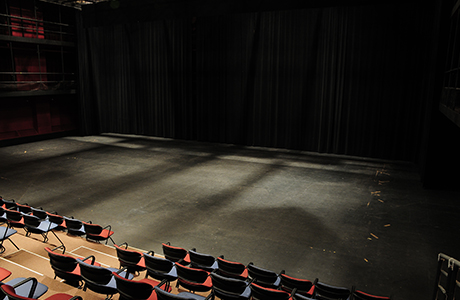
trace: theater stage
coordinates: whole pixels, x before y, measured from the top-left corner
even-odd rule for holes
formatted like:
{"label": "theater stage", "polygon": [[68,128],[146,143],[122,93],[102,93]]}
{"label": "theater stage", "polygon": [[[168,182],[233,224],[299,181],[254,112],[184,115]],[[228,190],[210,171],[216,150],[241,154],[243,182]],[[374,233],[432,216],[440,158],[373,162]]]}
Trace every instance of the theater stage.
{"label": "theater stage", "polygon": [[243,147],[126,135],[106,134],[98,136],[58,138],[0,148],[0,196],[16,201],[105,226],[110,224],[115,232],[114,239],[117,243],[128,242],[130,246],[161,253],[162,242],[218,256],[223,254],[226,259],[257,265],[277,272],[284,270],[289,275],[346,287],[354,286],[374,294],[390,295],[395,299],[430,299],[433,292],[437,258],[439,251],[460,259],[459,225],[460,209],[458,192],[427,190],[422,187],[416,166],[406,163],[283,150]]}

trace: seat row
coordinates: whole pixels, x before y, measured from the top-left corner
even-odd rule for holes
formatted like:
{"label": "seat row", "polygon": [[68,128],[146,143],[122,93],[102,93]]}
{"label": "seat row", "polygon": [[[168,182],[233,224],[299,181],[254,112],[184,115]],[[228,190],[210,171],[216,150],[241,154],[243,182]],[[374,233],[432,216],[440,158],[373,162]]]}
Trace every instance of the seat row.
{"label": "seat row", "polygon": [[[96,262],[95,257],[75,258],[58,252],[58,248],[52,249],[46,248],[50,258],[50,262],[56,276],[72,285],[85,288],[85,286],[94,291],[105,291],[108,300],[113,294],[108,293],[118,293],[128,300],[138,300],[149,299],[140,297],[139,293],[146,295],[156,290],[156,294],[161,300],[186,299],[202,300],[216,296],[224,300],[250,300],[275,300],[344,299],[388,300],[391,298],[372,295],[358,290],[332,286],[317,280],[311,281],[286,275],[284,271],[278,273],[262,268],[251,263],[247,265],[237,262],[227,260],[222,256],[215,258],[210,255],[197,252],[196,249],[187,250],[166,243],[162,243],[163,255],[157,255],[152,251],[144,253],[129,249],[127,243],[115,245],[120,266],[118,270],[102,267]],[[176,287],[180,287],[189,291],[171,295],[171,282],[176,282]],[[132,274],[146,271],[144,280],[132,280]],[[103,286],[105,282],[112,282],[112,287]],[[209,293],[208,298],[195,293]],[[94,288],[96,280],[99,286]],[[119,274],[124,271],[125,276]],[[150,278],[157,280],[152,282]],[[97,273],[98,279],[94,278]]]}
{"label": "seat row", "polygon": [[[90,221],[86,222],[70,217],[60,215],[55,212],[50,212],[24,204],[17,203],[15,200],[7,200],[0,196],[0,223],[8,223],[8,229],[0,230],[0,238],[2,233],[6,235],[1,241],[8,239],[12,242],[8,237],[17,232],[12,228],[23,228],[26,232],[26,237],[33,233],[42,235],[44,239],[44,243],[48,241],[48,233],[51,232],[62,245],[62,242],[53,230],[63,230],[72,235],[85,237],[90,240],[99,241],[108,241],[109,239],[115,244],[112,238],[113,232],[110,225],[103,227]],[[4,247],[2,242],[0,242],[0,253],[4,252]]]}

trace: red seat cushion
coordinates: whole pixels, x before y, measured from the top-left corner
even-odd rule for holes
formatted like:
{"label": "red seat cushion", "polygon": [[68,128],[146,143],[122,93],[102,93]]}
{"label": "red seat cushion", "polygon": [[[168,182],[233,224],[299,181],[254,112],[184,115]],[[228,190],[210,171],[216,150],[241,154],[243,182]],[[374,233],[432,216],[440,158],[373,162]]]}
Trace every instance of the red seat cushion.
{"label": "red seat cushion", "polygon": [[372,295],[358,290],[354,292],[359,296],[363,296],[361,297],[371,299],[386,300],[390,300],[390,298],[385,296],[380,296]]}
{"label": "red seat cushion", "polygon": [[[147,283],[153,287],[157,286],[160,282],[151,279],[145,278],[138,281],[140,282]],[[157,295],[155,291],[152,291],[152,292],[149,298],[145,300],[155,300],[157,299]],[[163,291],[164,290],[168,292],[171,292],[172,289],[169,285],[168,289],[166,289],[166,285],[164,285],[160,287]]]}
{"label": "red seat cushion", "polygon": [[11,275],[11,272],[5,269],[0,267],[0,281],[2,281]]}
{"label": "red seat cushion", "polygon": [[114,234],[114,232],[112,231],[107,230],[109,229],[103,229],[101,233],[98,235],[104,238],[107,238]]}
{"label": "red seat cushion", "polygon": [[68,300],[73,297],[73,296],[63,293],[59,293],[55,294],[45,299],[48,300]]}

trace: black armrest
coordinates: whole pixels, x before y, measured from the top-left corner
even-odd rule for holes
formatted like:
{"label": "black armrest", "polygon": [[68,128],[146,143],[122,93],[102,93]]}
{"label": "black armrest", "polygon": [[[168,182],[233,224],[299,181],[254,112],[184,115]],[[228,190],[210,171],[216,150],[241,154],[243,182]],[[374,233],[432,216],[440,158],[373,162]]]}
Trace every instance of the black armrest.
{"label": "black armrest", "polygon": [[[129,267],[125,266],[121,268],[115,272],[115,273],[119,275],[123,272],[127,270],[128,268]],[[129,273],[127,272],[125,272],[125,278],[128,279],[129,277]]]}
{"label": "black armrest", "polygon": [[108,226],[103,227],[103,229],[109,229],[107,230],[111,231],[111,225],[106,225]]}
{"label": "black armrest", "polygon": [[154,255],[154,251],[152,250],[148,251],[146,254],[153,256]]}
{"label": "black armrest", "polygon": [[128,247],[128,243],[126,242],[123,243],[117,246],[119,246],[120,247],[124,245],[125,245],[125,249],[129,248]]}
{"label": "black armrest", "polygon": [[91,255],[81,260],[84,262],[86,261],[86,260],[91,258],[91,263],[89,264],[94,265],[95,260],[95,256],[93,255]]}
{"label": "black armrest", "polygon": [[205,298],[205,300],[214,299],[214,291],[210,291],[212,292]]}
{"label": "black armrest", "polygon": [[169,282],[168,281],[167,279],[163,279],[157,286],[158,287],[160,287],[165,284]]}
{"label": "black armrest", "polygon": [[63,249],[62,254],[65,254],[65,251],[66,249],[64,245],[59,245],[61,246],[55,247],[56,248],[52,249],[53,253],[54,251],[59,249],[62,248]]}

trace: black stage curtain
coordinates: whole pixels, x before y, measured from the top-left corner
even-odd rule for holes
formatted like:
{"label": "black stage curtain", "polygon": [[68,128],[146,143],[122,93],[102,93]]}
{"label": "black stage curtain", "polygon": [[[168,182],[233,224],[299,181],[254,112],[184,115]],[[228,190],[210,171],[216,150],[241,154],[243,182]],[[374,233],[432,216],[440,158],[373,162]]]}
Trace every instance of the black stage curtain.
{"label": "black stage curtain", "polygon": [[404,4],[383,4],[378,5],[322,8],[209,16],[85,28],[83,23],[79,27],[80,99],[82,111],[82,134],[92,134],[106,132],[131,133],[173,138],[300,150],[410,161],[418,160],[425,113],[426,64],[432,57],[428,32],[434,22],[427,6]]}
{"label": "black stage curtain", "polygon": [[164,137],[185,138],[192,138],[195,125],[195,105],[192,100],[192,29],[190,20],[165,20],[157,22],[134,23],[102,27],[84,28],[80,26],[79,37],[80,86],[80,99],[82,116],[82,134],[94,134],[106,132],[129,133]]}

